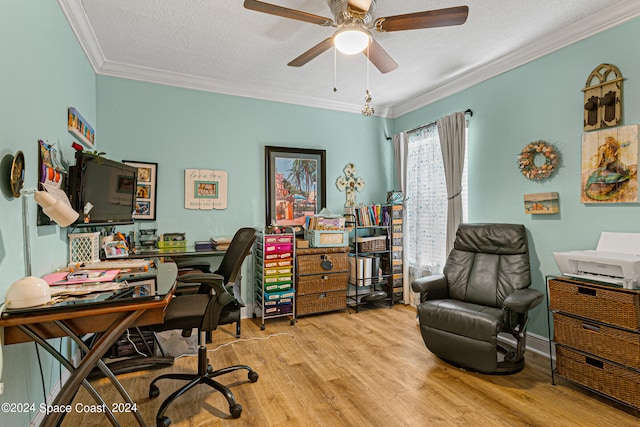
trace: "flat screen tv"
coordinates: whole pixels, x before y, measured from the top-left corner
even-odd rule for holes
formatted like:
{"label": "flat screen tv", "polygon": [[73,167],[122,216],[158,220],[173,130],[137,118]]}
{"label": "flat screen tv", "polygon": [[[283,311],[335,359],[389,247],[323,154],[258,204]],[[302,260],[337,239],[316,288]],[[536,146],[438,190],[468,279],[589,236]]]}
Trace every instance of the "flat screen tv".
{"label": "flat screen tv", "polygon": [[127,165],[85,152],[76,152],[76,165],[70,167],[68,189],[69,197],[72,207],[81,214],[75,226],[95,226],[133,224],[133,213],[135,209],[137,169]]}

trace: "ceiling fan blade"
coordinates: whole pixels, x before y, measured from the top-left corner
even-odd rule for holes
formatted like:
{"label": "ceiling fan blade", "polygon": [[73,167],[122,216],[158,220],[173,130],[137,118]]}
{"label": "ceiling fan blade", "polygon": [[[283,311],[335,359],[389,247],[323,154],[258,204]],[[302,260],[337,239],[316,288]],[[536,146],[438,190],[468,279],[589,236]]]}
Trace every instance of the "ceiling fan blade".
{"label": "ceiling fan blade", "polygon": [[351,9],[364,13],[365,13],[370,10],[369,9],[371,5],[371,0],[348,0],[348,5]]}
{"label": "ceiling fan blade", "polygon": [[289,61],[288,66],[299,67],[304,65],[329,49],[333,46],[333,38],[329,37],[302,54],[290,62]]}
{"label": "ceiling fan blade", "polygon": [[286,18],[307,22],[324,26],[333,26],[334,24],[333,20],[328,18],[292,9],[255,0],[244,0],[244,6],[245,8],[256,11],[279,16]]}
{"label": "ceiling fan blade", "polygon": [[440,9],[387,17],[379,18],[375,21],[375,27],[378,31],[387,32],[438,27],[447,26],[460,25],[466,22],[468,14],[468,6],[459,6],[450,8]]}
{"label": "ceiling fan blade", "polygon": [[365,49],[363,52],[380,72],[384,74],[394,70],[398,68],[398,65],[392,57],[383,49],[381,45],[372,38],[368,49]]}

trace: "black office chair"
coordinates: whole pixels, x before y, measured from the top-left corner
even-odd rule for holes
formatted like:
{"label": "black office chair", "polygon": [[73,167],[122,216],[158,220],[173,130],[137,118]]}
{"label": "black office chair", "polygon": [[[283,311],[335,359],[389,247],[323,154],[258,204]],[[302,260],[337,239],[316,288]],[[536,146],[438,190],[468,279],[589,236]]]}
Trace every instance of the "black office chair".
{"label": "black office chair", "polygon": [[228,288],[232,286],[256,237],[254,228],[242,228],[236,232],[219,269],[229,275],[209,273],[184,275],[178,280],[190,283],[200,283],[198,293],[189,293],[176,296],[170,301],[165,314],[164,323],[149,327],[155,332],[178,329],[189,332],[194,328],[198,328],[198,372],[194,374],[167,374],[159,376],[152,381],[149,388],[149,398],[157,398],[160,393],[157,382],[162,379],[169,379],[189,381],[188,383],[168,396],[161,405],[156,416],[157,426],[169,426],[170,419],[163,415],[170,404],[176,399],[198,384],[206,384],[222,393],[228,402],[231,416],[237,418],[241,416],[242,406],[236,403],[233,393],[225,386],[211,378],[241,369],[248,370],[248,380],[255,383],[258,379],[258,374],[247,365],[236,365],[214,371],[208,361],[206,344],[208,332],[216,330],[219,325],[239,322],[240,303]]}

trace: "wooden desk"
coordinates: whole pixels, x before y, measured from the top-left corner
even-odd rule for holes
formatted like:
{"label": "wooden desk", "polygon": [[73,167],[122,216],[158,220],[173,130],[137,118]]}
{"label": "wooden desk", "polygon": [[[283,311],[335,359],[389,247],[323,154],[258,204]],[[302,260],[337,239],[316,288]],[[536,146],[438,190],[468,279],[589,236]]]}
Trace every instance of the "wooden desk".
{"label": "wooden desk", "polygon": [[[172,297],[177,275],[177,266],[173,263],[157,263],[156,295],[134,298],[129,296],[119,297],[117,293],[97,299],[84,301],[82,300],[27,309],[5,310],[0,321],[0,327],[4,327],[5,345],[31,341],[35,341],[40,345],[70,371],[70,376],[50,406],[57,408],[62,408],[70,405],[80,386],[84,385],[97,403],[107,409],[105,414],[113,425],[118,426],[119,424],[104,401],[86,379],[94,367],[98,367],[113,383],[127,403],[135,405],[123,387],[101,359],[104,354],[128,328],[159,323],[163,321],[164,311]],[[45,340],[57,337],[68,337],[78,345],[84,355],[76,367]],[[61,424],[65,411],[46,414],[42,426],[54,426]],[[99,333],[100,337],[92,348],[87,348],[80,337],[88,333]],[[144,427],[144,422],[138,412],[134,412],[139,424]]]}

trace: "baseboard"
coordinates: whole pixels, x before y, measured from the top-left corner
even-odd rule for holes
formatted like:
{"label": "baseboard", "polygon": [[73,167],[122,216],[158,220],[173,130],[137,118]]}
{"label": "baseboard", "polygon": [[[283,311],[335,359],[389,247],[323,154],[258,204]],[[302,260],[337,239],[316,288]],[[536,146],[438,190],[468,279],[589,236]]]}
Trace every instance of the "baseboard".
{"label": "baseboard", "polygon": [[[60,391],[62,387],[70,377],[70,372],[66,368],[62,367],[62,373],[59,379],[53,386],[49,392],[47,396],[47,401],[50,405],[54,401],[57,395]],[[41,426],[44,420],[45,413],[41,411],[37,411],[36,416],[32,419],[30,423],[30,427],[36,427]],[[72,363],[75,367],[78,365],[80,360],[81,354],[79,349],[76,349],[72,358]]]}

